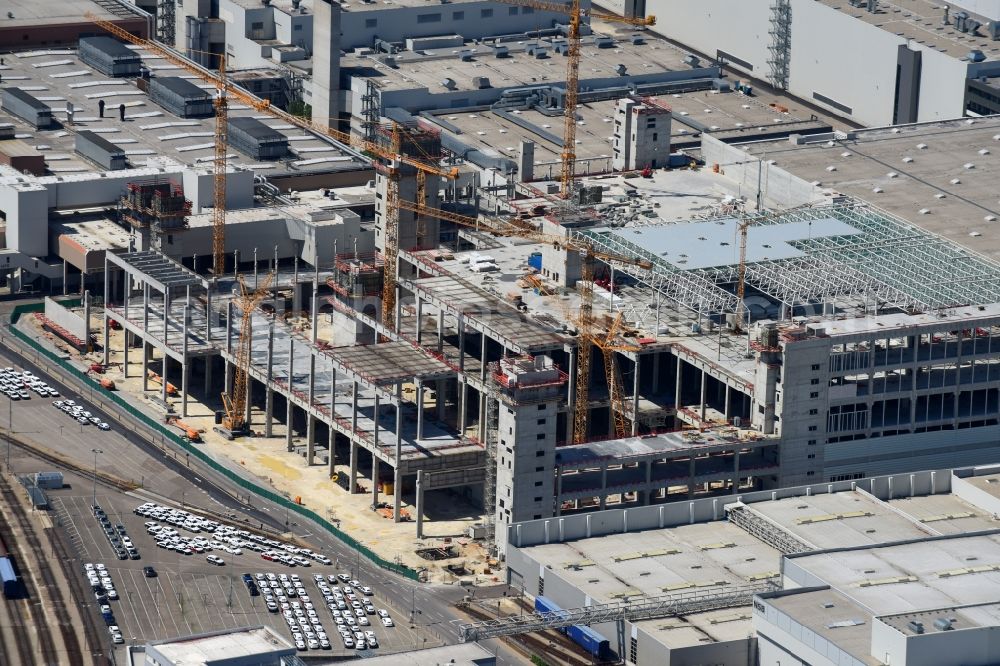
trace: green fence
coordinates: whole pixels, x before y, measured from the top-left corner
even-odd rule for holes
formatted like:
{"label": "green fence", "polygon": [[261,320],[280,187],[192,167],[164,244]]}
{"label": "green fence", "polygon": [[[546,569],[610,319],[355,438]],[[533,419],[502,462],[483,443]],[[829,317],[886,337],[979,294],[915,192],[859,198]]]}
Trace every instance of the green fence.
{"label": "green fence", "polygon": [[[202,450],[133,406],[113,391],[101,394],[112,401],[115,405],[152,430],[158,433],[247,491],[277,504],[312,521],[376,565],[416,581],[419,577],[416,571],[404,565],[387,561],[346,533],[339,529],[311,510],[240,476],[232,470],[214,460]],[[14,326],[23,314],[44,311],[44,303],[16,305],[11,314],[10,330],[13,335],[73,376],[79,375],[79,369]]]}

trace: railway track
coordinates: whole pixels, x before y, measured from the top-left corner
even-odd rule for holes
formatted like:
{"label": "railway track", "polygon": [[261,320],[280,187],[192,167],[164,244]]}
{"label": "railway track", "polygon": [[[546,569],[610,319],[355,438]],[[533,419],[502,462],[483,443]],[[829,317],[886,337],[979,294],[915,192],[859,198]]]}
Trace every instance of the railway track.
{"label": "railway track", "polygon": [[[17,497],[5,478],[0,478],[0,493],[12,519],[21,527],[24,541],[20,550],[24,553],[35,554],[35,567],[43,585],[47,588],[51,601],[51,606],[65,650],[63,654],[59,654],[53,641],[47,640],[48,632],[43,628],[52,629],[41,607],[41,599],[36,582],[33,577],[27,575],[23,559],[18,558],[26,597],[34,603],[14,604],[22,614],[21,619],[25,627],[32,626],[36,628],[36,636],[42,665],[63,666],[84,666],[84,658],[80,639],[70,618],[63,588],[58,583],[52,570],[52,557],[45,557],[46,550]],[[34,664],[28,631],[19,632],[28,643],[28,660],[21,654],[22,664]],[[28,622],[24,622],[23,611],[27,608]],[[8,536],[11,532],[9,522],[5,525]],[[20,653],[21,635],[18,639]]]}
{"label": "railway track", "polygon": [[[504,637],[500,639],[510,647],[529,659],[533,656],[538,656],[550,663],[556,663],[567,666],[592,666],[597,662],[585,655],[582,649],[571,640],[559,632],[552,630],[546,632],[536,633],[527,633]],[[470,604],[463,609],[467,613],[476,619],[483,620],[493,619],[495,616],[483,609]],[[528,607],[526,612],[533,612],[533,608]]]}
{"label": "railway track", "polygon": [[[8,599],[3,602],[3,610],[7,618],[7,622],[14,639],[13,646],[5,641],[0,641],[0,652],[3,656],[3,663],[28,665],[34,662],[34,648],[28,634],[27,608],[29,602],[27,598],[22,597],[15,599]],[[0,510],[0,542],[11,545],[15,543],[10,525],[7,519],[8,511]],[[4,553],[13,555],[7,547]]]}

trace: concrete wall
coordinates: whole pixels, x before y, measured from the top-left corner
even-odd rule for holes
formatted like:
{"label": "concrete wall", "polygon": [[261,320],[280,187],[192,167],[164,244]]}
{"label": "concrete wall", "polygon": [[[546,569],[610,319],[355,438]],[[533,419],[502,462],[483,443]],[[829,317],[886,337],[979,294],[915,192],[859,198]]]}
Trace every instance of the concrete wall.
{"label": "concrete wall", "polygon": [[821,200],[822,196],[820,188],[786,171],[777,165],[767,164],[766,155],[758,160],[738,147],[727,144],[708,134],[702,134],[702,152],[706,165],[710,168],[717,164],[724,175],[737,183],[739,196],[745,197],[751,206],[755,203],[759,184],[763,194],[762,201],[765,207],[787,208]]}
{"label": "concrete wall", "polygon": [[625,509],[615,509],[518,523],[509,527],[508,562],[525,562],[520,549],[542,544],[597,537],[614,533],[623,533],[720,520],[725,518],[724,505],[738,501],[748,504],[791,497],[849,491],[858,487],[881,499],[948,493],[951,488],[951,471],[922,471],[850,481],[821,483],[714,498],[707,498]]}
{"label": "concrete wall", "polygon": [[[214,207],[214,174],[207,171],[201,171],[185,170],[182,175],[184,196],[192,202],[192,214],[201,214],[205,209]],[[254,172],[247,170],[234,170],[230,169],[227,174],[226,181],[226,202],[227,210],[236,210],[250,208],[254,206],[253,191],[253,184]]]}
{"label": "concrete wall", "polygon": [[1000,471],[1000,467],[994,466],[968,470],[961,470],[952,477],[952,492],[963,500],[993,515],[1000,515],[1000,497],[989,493],[969,482],[968,477],[994,473]]}
{"label": "concrete wall", "polygon": [[68,309],[56,301],[49,297],[45,297],[44,304],[45,309],[44,313],[47,318],[73,335],[82,340],[87,340],[88,336],[87,325],[82,316]]}

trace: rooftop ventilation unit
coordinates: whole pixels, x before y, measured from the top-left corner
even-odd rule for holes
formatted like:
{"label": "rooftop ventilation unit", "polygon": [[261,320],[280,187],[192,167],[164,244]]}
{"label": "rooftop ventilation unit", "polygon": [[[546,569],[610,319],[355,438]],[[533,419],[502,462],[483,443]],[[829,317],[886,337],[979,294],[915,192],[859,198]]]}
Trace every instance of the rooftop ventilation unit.
{"label": "rooftop ventilation unit", "polygon": [[981,50],[972,50],[966,55],[967,59],[971,62],[982,62],[986,60],[986,56],[984,54]]}
{"label": "rooftop ventilation unit", "polygon": [[446,78],[440,82],[442,86],[449,90],[456,90],[457,86],[455,81],[450,78]]}
{"label": "rooftop ventilation unit", "polygon": [[625,76],[627,71],[626,65],[622,64],[617,64],[615,68],[615,72],[620,76]]}
{"label": "rooftop ventilation unit", "polygon": [[481,76],[477,76],[472,78],[472,83],[474,88],[480,90],[487,89],[491,88],[491,84],[489,78]]}
{"label": "rooftop ventilation unit", "polygon": [[496,46],[494,50],[494,54],[496,58],[504,58],[509,57],[509,47],[505,46]]}
{"label": "rooftop ventilation unit", "polygon": [[990,38],[995,41],[1000,40],[1000,21],[990,21],[987,25],[987,31]]}
{"label": "rooftop ventilation unit", "polygon": [[601,36],[596,38],[594,42],[597,47],[602,49],[609,48],[613,48],[615,44],[613,38],[605,36]]}
{"label": "rooftop ventilation unit", "polygon": [[684,58],[684,62],[688,65],[694,68],[700,66],[700,59],[696,56],[689,54]]}
{"label": "rooftop ventilation unit", "polygon": [[878,0],[867,0],[867,5],[866,7],[868,12],[873,13],[877,13]]}
{"label": "rooftop ventilation unit", "polygon": [[475,51],[471,49],[464,49],[459,53],[460,60],[464,62],[468,62],[472,61],[475,55]]}
{"label": "rooftop ventilation unit", "polygon": [[543,46],[535,45],[531,45],[527,50],[528,55],[537,59],[542,59],[547,57],[547,48]]}
{"label": "rooftop ventilation unit", "polygon": [[645,44],[645,39],[643,35],[639,34],[632,34],[629,39],[633,45],[640,45]]}

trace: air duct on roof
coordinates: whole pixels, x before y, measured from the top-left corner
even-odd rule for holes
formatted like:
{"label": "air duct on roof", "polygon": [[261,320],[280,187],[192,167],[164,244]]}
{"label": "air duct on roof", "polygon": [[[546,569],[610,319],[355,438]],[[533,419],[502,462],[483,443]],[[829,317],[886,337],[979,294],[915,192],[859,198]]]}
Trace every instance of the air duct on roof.
{"label": "air duct on roof", "polygon": [[442,86],[449,90],[455,90],[457,87],[456,82],[450,78],[446,78],[441,81]]}

